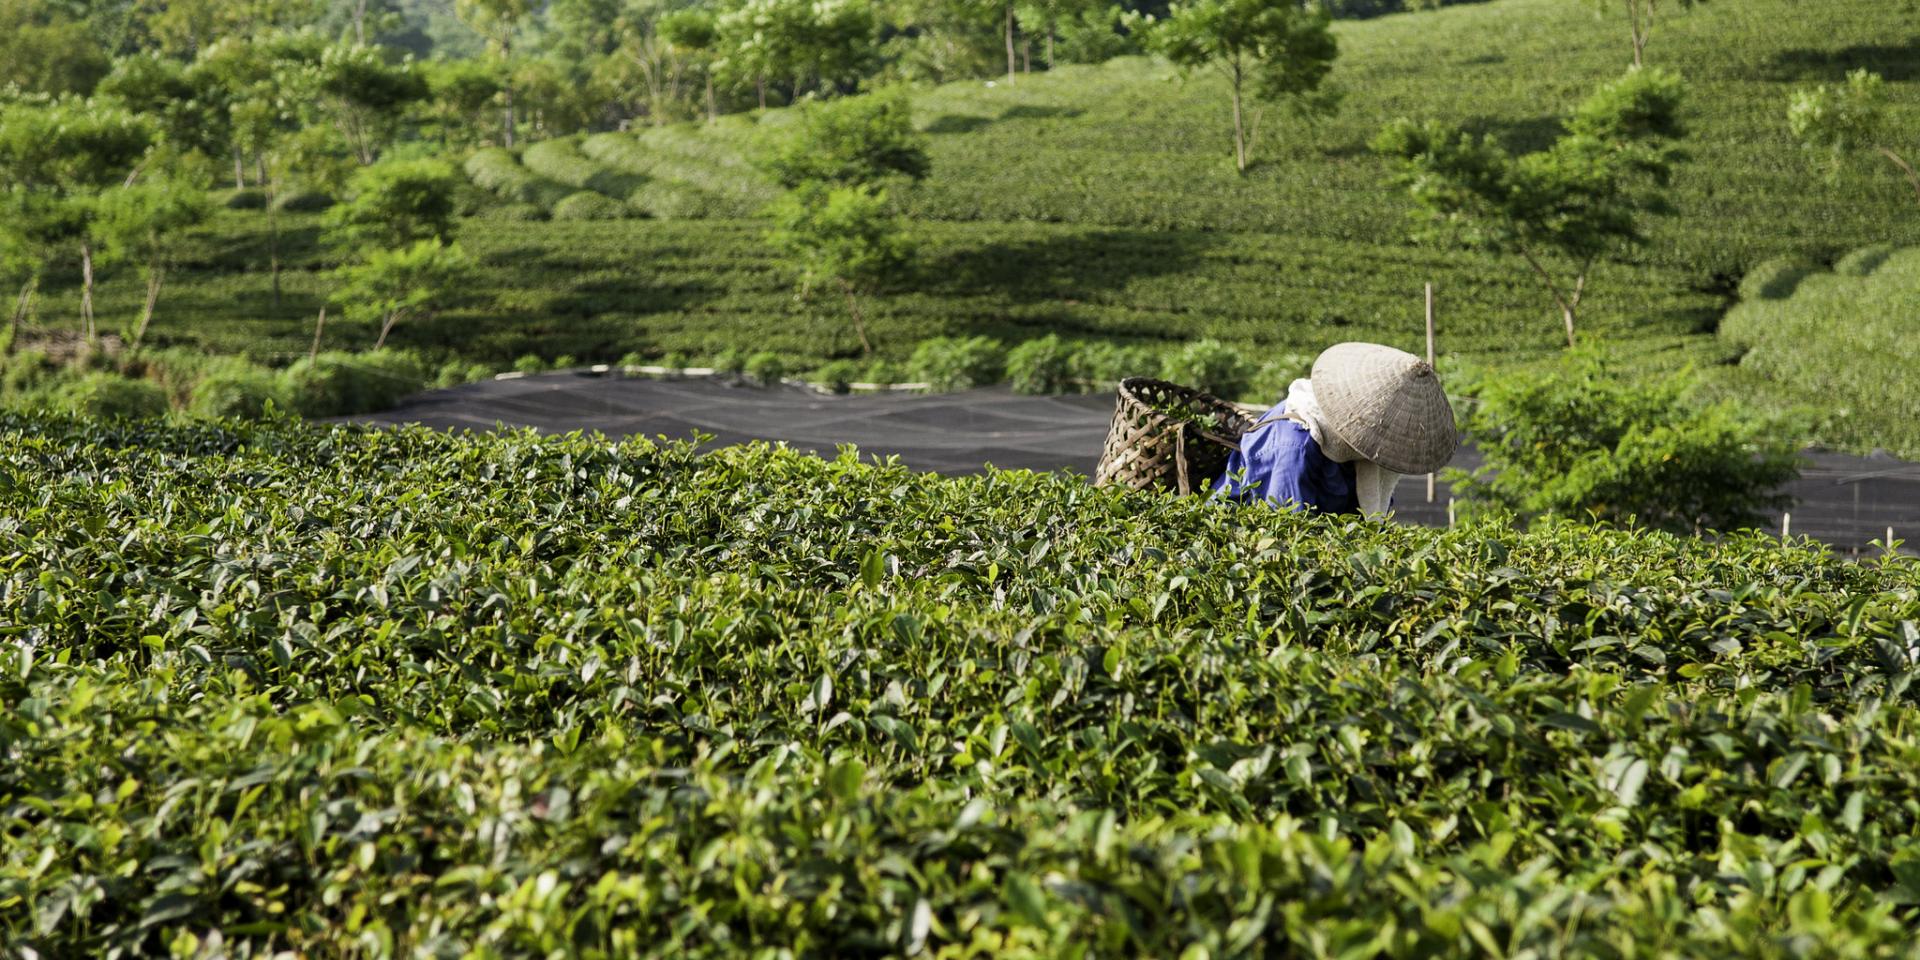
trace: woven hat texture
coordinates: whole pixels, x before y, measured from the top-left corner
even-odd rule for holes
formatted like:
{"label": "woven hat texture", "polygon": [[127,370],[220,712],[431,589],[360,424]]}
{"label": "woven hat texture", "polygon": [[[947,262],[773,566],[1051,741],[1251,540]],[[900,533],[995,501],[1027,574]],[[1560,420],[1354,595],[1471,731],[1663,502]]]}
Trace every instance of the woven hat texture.
{"label": "woven hat texture", "polygon": [[1347,342],[1328,347],[1315,361],[1311,374],[1312,388],[1330,429],[1365,458],[1399,474],[1431,473],[1449,462],[1459,443],[1453,412],[1435,372],[1425,360],[1403,351],[1378,344]]}

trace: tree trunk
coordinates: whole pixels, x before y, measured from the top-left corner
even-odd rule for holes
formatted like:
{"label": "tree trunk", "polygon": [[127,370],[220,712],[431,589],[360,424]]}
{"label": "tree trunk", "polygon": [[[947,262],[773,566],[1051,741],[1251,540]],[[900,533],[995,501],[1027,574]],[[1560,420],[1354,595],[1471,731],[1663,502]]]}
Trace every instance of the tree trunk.
{"label": "tree trunk", "polygon": [[1242,71],[1238,64],[1234,64],[1231,76],[1231,93],[1237,170],[1244,175],[1248,164],[1248,154],[1243,117],[1242,96]]}
{"label": "tree trunk", "polygon": [[511,149],[515,142],[515,106],[514,93],[511,75],[511,40],[502,41],[502,66],[507,72],[503,86],[504,103],[503,116],[503,130],[504,146]]}
{"label": "tree trunk", "polygon": [[15,351],[20,329],[31,308],[38,283],[38,276],[29,279],[23,286],[18,298],[11,318],[9,332],[4,349],[4,355],[10,355]]}
{"label": "tree trunk", "polygon": [[382,349],[389,333],[396,324],[401,315],[396,311],[388,314],[383,321],[380,331],[373,349],[377,350]]}
{"label": "tree trunk", "polygon": [[[1643,28],[1642,17],[1642,0],[1625,0],[1629,19],[1633,51],[1633,64],[1636,68],[1643,65],[1643,51],[1647,41],[1647,32],[1651,25],[1649,21]],[[1649,9],[1646,13],[1650,21],[1651,12]]]}
{"label": "tree trunk", "polygon": [[756,83],[758,98],[759,108],[764,111],[767,107],[767,91],[766,82],[764,77],[756,77]]}
{"label": "tree trunk", "polygon": [[280,263],[278,253],[278,233],[277,212],[273,190],[270,186],[267,192],[267,209],[269,224],[269,248],[271,291],[271,308],[276,317],[281,305]]}
{"label": "tree trunk", "polygon": [[318,314],[314,331],[314,335],[308,359],[310,363],[316,358],[321,346],[322,334],[327,313],[326,306],[322,305]]}
{"label": "tree trunk", "polygon": [[81,313],[82,335],[86,343],[93,344],[95,337],[94,329],[93,290],[94,279],[92,251],[89,243],[83,241],[81,245],[83,282]]}
{"label": "tree trunk", "polygon": [[149,263],[146,294],[140,318],[134,332],[132,346],[136,349],[140,346],[154,314],[158,298],[164,279],[164,269],[157,263]]}
{"label": "tree trunk", "polygon": [[1876,146],[1875,149],[1879,151],[1901,170],[1916,192],[1916,198],[1920,200],[1920,171],[1916,171],[1915,167],[1890,148],[1883,146]]}
{"label": "tree trunk", "polygon": [[1052,71],[1056,65],[1056,47],[1057,21],[1049,19],[1046,39],[1046,50],[1045,57],[1047,68]]}
{"label": "tree trunk", "polygon": [[1572,300],[1562,295],[1558,286],[1544,268],[1528,249],[1520,248],[1520,253],[1540,280],[1562,312],[1569,350],[1576,346],[1575,330],[1579,291],[1584,288],[1585,273],[1584,268]]}
{"label": "tree trunk", "polygon": [[236,180],[236,190],[243,190],[246,185],[245,181],[244,158],[241,149],[236,145],[233,150],[234,171]]}
{"label": "tree trunk", "polygon": [[363,47],[366,43],[364,24],[367,0],[357,0],[353,15],[353,24],[357,44]]}
{"label": "tree trunk", "polygon": [[709,124],[717,120],[718,114],[714,80],[709,68],[706,79],[706,100]]}
{"label": "tree trunk", "polygon": [[1023,36],[1021,45],[1022,73],[1030,75],[1032,70],[1032,44],[1030,38]]}
{"label": "tree trunk", "polygon": [[856,333],[863,349],[863,355],[872,356],[873,349],[865,328],[863,315],[853,285],[842,279],[841,284],[848,303],[850,314],[854,324]]}
{"label": "tree trunk", "polygon": [[1016,78],[1015,62],[1016,56],[1014,37],[1015,14],[1013,5],[1008,3],[1005,7],[1004,28],[1004,34],[1006,51],[1008,83],[1014,83]]}

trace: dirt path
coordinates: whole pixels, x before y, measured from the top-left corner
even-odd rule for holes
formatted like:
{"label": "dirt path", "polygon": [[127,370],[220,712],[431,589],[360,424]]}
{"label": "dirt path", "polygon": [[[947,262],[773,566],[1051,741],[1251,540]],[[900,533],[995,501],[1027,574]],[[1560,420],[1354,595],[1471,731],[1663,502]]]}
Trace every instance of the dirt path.
{"label": "dirt path", "polygon": [[[705,433],[721,444],[771,439],[829,455],[841,444],[854,444],[865,454],[897,456],[916,469],[952,474],[977,472],[985,463],[1006,469],[1067,469],[1090,475],[1099,455],[1112,408],[1110,396],[1029,397],[1016,395],[1002,387],[933,395],[823,396],[799,387],[755,388],[704,379],[658,380],[557,373],[488,382],[419,394],[392,411],[354,419],[379,423],[421,423],[432,427],[488,429],[501,424],[550,432],[599,431],[610,436],[661,435],[677,439]],[[1920,547],[1920,465],[1889,458],[1852,456],[1811,451],[1801,477],[1787,488],[1798,502],[1791,512],[1791,533],[1816,537],[1851,555],[1885,536],[1887,529]],[[1446,524],[1446,490],[1441,487],[1433,504],[1426,501],[1424,477],[1405,478],[1396,494],[1397,511],[1404,519],[1429,524]],[[1478,457],[1470,448],[1456,458],[1455,466],[1470,467]],[[1779,518],[1774,518],[1769,531],[1779,533]]]}

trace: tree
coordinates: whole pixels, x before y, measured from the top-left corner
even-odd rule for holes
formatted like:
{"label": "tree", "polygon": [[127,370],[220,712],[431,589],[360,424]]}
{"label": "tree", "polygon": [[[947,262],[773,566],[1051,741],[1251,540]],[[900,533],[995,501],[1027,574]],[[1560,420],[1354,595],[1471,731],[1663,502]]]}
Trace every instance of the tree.
{"label": "tree", "polygon": [[376,48],[360,46],[331,46],[322,53],[313,87],[329,107],[336,125],[362,165],[373,164],[381,148],[393,141],[405,112],[414,104],[427,98],[429,91],[426,81],[411,63],[389,64]]}
{"label": "tree", "polygon": [[372,251],[362,262],[344,264],[336,274],[342,285],[332,298],[348,317],[378,323],[380,329],[373,347],[380,350],[394,327],[403,319],[430,315],[472,274],[472,265],[458,245],[433,237],[392,249]]}
{"label": "tree", "polygon": [[1823,85],[1794,91],[1788,110],[1789,124],[1794,135],[1807,149],[1827,152],[1836,174],[1848,154],[1865,149],[1881,154],[1907,178],[1920,201],[1920,170],[1889,145],[1893,129],[1886,121],[1885,83],[1880,75],[1863,69],[1850,72],[1844,85]]}
{"label": "tree", "polygon": [[[1643,66],[1644,51],[1649,41],[1662,7],[1663,0],[1588,0],[1597,8],[1601,10],[1624,8],[1628,23],[1633,56],[1633,66]],[[1671,3],[1690,10],[1703,0],[1666,0]]]}
{"label": "tree", "polygon": [[811,181],[785,194],[772,208],[775,226],[768,238],[799,275],[803,296],[816,282],[838,285],[845,298],[853,326],[865,354],[874,351],[859,298],[906,263],[909,249],[897,220],[889,212],[885,189],[864,185],[840,186]]}
{"label": "tree", "polygon": [[1186,72],[1211,66],[1227,80],[1230,91],[1237,170],[1246,172],[1261,117],[1259,110],[1246,118],[1244,103],[1249,82],[1256,98],[1283,101],[1298,116],[1329,114],[1336,101],[1321,89],[1338,55],[1338,42],[1330,31],[1331,16],[1321,7],[1303,7],[1294,0],[1192,0],[1170,6],[1168,18],[1152,32],[1152,46]]}
{"label": "tree", "polygon": [[924,139],[911,125],[911,104],[903,94],[879,94],[806,108],[801,133],[785,141],[766,163],[778,181],[789,189],[814,181],[843,186],[872,185],[897,174],[918,181],[931,170]]}
{"label": "tree", "polygon": [[785,79],[794,98],[806,92],[825,92],[843,85],[852,85],[876,67],[878,22],[868,4],[850,0],[750,0],[743,6],[719,18],[716,27],[721,58],[714,65],[727,78],[738,83],[751,83],[756,89],[761,108],[766,107],[768,82]]}
{"label": "tree", "polygon": [[99,244],[103,263],[130,259],[139,262],[147,289],[141,313],[131,333],[130,344],[136,347],[141,343],[153,317],[165,275],[166,259],[179,233],[206,220],[212,211],[202,186],[167,178],[150,178],[103,194],[95,205],[90,231]]}
{"label": "tree", "polygon": [[400,248],[423,240],[447,241],[452,235],[455,216],[454,194],[462,180],[452,165],[437,159],[384,161],[357,171],[349,186],[350,199],[328,212],[328,241],[341,248],[364,247]]}
{"label": "tree", "polygon": [[714,68],[719,46],[718,20],[709,9],[691,8],[677,11],[662,17],[658,25],[659,35],[686,59],[689,65],[698,70],[704,80],[706,118],[711,121],[719,117]]}
{"label": "tree", "polygon": [[154,132],[147,122],[112,102],[65,98],[57,100],[22,100],[0,105],[0,181],[9,184],[12,211],[24,218],[21,236],[30,236],[35,247],[47,251],[70,245],[77,245],[82,272],[81,335],[90,343],[96,338],[93,309],[95,245],[87,226],[93,208],[103,193],[129,183],[154,142]]}
{"label": "tree", "polygon": [[[1566,133],[1549,149],[1516,157],[1490,137],[1477,140],[1444,125],[1401,120],[1388,127],[1373,143],[1374,150],[1401,161],[1396,181],[1407,188],[1425,222],[1419,239],[1461,244],[1521,256],[1561,311],[1569,347],[1574,346],[1577,315],[1591,266],[1602,255],[1644,241],[1641,224],[1644,215],[1671,212],[1661,193],[1678,154],[1670,144],[1683,134],[1678,115],[1685,87],[1674,73],[1634,68],[1585,100],[1566,123]],[[1555,275],[1545,257],[1559,253],[1575,265],[1570,277]]]}
{"label": "tree", "polygon": [[[457,59],[431,62],[426,65],[430,94],[425,105],[439,133],[442,145],[475,143],[483,139],[479,132],[480,118],[501,94],[504,82],[496,65],[477,60]],[[455,131],[464,131],[456,141]]]}
{"label": "tree", "polygon": [[1477,402],[1469,406],[1464,427],[1486,460],[1474,473],[1450,469],[1447,479],[1471,507],[1491,506],[1527,516],[1557,516],[1639,524],[1685,534],[1750,526],[1761,519],[1760,511],[1780,509],[1789,502],[1775,491],[1797,474],[1796,447],[1785,430],[1746,418],[1731,400],[1705,406],[1690,399],[1697,385],[1691,374],[1630,382],[1617,376],[1598,355],[1576,352],[1551,369],[1533,374],[1504,374],[1468,388]]}
{"label": "tree", "polygon": [[[504,68],[509,69],[514,56],[514,44],[521,28],[539,7],[537,0],[455,0],[455,9],[460,19],[486,38]],[[503,87],[503,137],[505,146],[512,147],[515,141],[515,110],[514,87],[510,80]]]}
{"label": "tree", "polygon": [[[638,75],[646,90],[646,108],[649,119],[657,125],[663,125],[675,119],[675,105],[683,99],[683,86],[687,81],[687,50],[675,42],[669,26],[680,29],[676,14],[663,10],[656,2],[629,6],[616,21],[617,49],[619,55]],[[699,11],[688,10],[692,24],[700,21],[713,22]]]}
{"label": "tree", "polygon": [[83,20],[66,17],[44,0],[0,0],[0,91],[14,85],[24,91],[53,94],[85,94],[111,69],[109,51]]}

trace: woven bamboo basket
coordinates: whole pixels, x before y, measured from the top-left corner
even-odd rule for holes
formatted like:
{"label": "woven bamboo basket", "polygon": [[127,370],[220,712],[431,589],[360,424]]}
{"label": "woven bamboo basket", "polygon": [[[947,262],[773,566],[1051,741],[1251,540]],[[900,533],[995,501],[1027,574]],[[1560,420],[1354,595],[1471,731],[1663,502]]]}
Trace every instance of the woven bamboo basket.
{"label": "woven bamboo basket", "polygon": [[[1093,478],[1096,486],[1115,484],[1139,490],[1163,489],[1185,494],[1207,489],[1224,471],[1229,456],[1238,449],[1239,437],[1254,426],[1256,421],[1228,402],[1198,390],[1165,381],[1148,378],[1129,378],[1119,383],[1116,408],[1104,449]],[[1169,415],[1165,410],[1184,410],[1194,419]],[[1222,428],[1209,428],[1193,419],[1209,420]]]}

